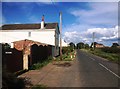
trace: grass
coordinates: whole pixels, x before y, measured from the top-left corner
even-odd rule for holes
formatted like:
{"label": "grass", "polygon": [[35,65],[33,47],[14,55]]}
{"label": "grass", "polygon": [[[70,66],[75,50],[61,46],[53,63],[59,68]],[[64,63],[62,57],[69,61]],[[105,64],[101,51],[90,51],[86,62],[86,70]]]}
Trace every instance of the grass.
{"label": "grass", "polygon": [[38,62],[34,64],[30,67],[30,70],[37,70],[43,67],[52,61],[52,59],[54,58],[50,57],[49,58],[42,62]]}
{"label": "grass", "polygon": [[[49,58],[42,62],[38,62],[34,64],[30,67],[30,70],[37,70],[43,67],[52,61],[52,59],[54,58],[50,57]],[[73,60],[75,51],[72,52],[63,54],[62,57],[63,60],[61,61],[72,61]],[[60,56],[58,56],[55,61],[60,61]],[[71,57],[72,54],[72,59]]]}
{"label": "grass", "polygon": [[82,50],[96,55],[107,59],[114,62],[119,63],[120,59],[120,57],[118,53],[110,53],[104,52],[100,49],[95,49],[94,51],[90,50],[82,49]]}
{"label": "grass", "polygon": [[47,89],[47,86],[45,85],[36,85],[31,88],[32,89]]}
{"label": "grass", "polygon": [[21,70],[14,73],[17,77],[18,76],[28,71],[29,70]]}

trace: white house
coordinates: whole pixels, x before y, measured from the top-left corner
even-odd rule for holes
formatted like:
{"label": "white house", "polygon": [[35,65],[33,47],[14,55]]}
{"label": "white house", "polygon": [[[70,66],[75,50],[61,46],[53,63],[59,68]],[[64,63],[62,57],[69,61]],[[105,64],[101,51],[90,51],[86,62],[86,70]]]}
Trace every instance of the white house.
{"label": "white house", "polygon": [[45,23],[44,18],[44,17],[43,15],[41,23],[33,24],[9,24],[3,25],[1,30],[0,31],[0,43],[7,43],[12,44],[12,42],[26,39],[35,41],[47,44],[54,46],[54,56],[57,56],[59,53],[59,35],[60,33],[58,23]]}
{"label": "white house", "polygon": [[62,47],[68,47],[70,45],[68,44],[67,44],[62,38]]}

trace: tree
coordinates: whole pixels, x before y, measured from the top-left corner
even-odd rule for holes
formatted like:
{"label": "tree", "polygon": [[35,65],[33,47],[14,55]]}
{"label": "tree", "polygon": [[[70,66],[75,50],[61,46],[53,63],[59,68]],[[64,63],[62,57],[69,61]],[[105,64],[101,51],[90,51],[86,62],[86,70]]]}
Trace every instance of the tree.
{"label": "tree", "polygon": [[75,44],[72,42],[69,43],[71,49],[73,49],[71,50],[75,49]]}
{"label": "tree", "polygon": [[3,44],[2,43],[2,47],[5,49],[9,49],[11,46],[7,43]]}
{"label": "tree", "polygon": [[84,46],[86,49],[89,48],[89,44],[84,44]]}
{"label": "tree", "polygon": [[79,42],[78,44],[77,42],[77,48],[79,49],[84,48],[84,43],[83,42]]}
{"label": "tree", "polygon": [[116,47],[120,45],[117,43],[113,43],[111,47]]}

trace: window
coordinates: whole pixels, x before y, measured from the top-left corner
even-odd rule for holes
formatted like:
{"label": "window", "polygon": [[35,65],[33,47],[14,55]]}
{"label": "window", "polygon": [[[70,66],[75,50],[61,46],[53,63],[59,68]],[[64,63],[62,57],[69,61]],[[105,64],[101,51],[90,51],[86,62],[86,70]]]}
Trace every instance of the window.
{"label": "window", "polygon": [[28,32],[28,37],[31,37],[31,32]]}

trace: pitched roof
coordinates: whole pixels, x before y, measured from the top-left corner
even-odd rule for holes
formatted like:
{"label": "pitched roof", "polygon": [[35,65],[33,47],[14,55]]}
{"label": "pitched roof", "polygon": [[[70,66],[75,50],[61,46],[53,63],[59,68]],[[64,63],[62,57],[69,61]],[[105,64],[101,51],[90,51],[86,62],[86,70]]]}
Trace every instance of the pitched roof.
{"label": "pitched roof", "polygon": [[[36,23],[38,24],[7,24],[2,26],[1,30],[21,30],[34,29],[40,29],[41,27],[41,23]],[[55,29],[58,25],[58,23],[45,23],[45,29]]]}

